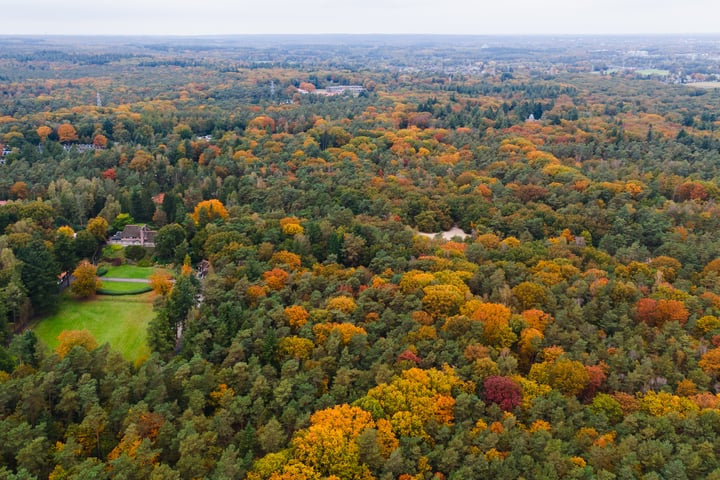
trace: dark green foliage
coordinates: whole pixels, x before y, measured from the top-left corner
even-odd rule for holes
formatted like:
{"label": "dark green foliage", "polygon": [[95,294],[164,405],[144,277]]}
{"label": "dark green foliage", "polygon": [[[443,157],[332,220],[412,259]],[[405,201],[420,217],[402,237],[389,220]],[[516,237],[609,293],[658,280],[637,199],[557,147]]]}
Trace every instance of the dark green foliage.
{"label": "dark green foliage", "polygon": [[124,248],[124,253],[125,257],[130,260],[137,262],[144,258],[147,254],[147,250],[143,246],[137,245],[130,245]]}
{"label": "dark green foliage", "polygon": [[[162,262],[169,263],[178,258],[177,253],[181,246],[186,240],[186,233],[183,227],[177,223],[173,223],[162,227],[158,231],[155,238],[155,256]],[[180,258],[185,258],[183,254]]]}
{"label": "dark green foliage", "polygon": [[97,252],[99,246],[99,242],[91,233],[86,230],[82,230],[77,232],[75,240],[75,251],[77,256],[76,258],[92,260]]}
{"label": "dark green foliage", "polygon": [[[174,350],[186,324],[186,320],[191,308],[196,306],[198,290],[198,280],[192,275],[182,275],[177,278],[172,290],[157,308],[157,314],[150,324],[148,332],[148,343],[153,350],[166,355]],[[191,348],[190,344],[187,348]]]}
{"label": "dark green foliage", "polygon": [[22,280],[33,308],[38,313],[50,312],[57,304],[58,287],[57,283],[60,270],[53,256],[43,241],[34,238],[30,243],[16,251],[17,259],[22,262],[21,273]]}

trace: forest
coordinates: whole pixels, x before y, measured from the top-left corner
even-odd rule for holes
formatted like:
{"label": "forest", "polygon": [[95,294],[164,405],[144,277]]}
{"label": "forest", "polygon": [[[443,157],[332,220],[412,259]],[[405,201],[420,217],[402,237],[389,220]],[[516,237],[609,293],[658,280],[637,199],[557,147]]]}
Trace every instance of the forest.
{"label": "forest", "polygon": [[[720,43],[711,39],[640,38],[328,37],[255,37],[199,38],[0,38],[0,479],[78,479],[425,480],[488,478],[569,479],[720,479],[720,69]],[[141,335],[147,352],[131,358],[81,328],[62,331],[52,346],[39,332],[58,312],[95,306],[109,293],[98,285],[108,267],[158,268],[149,281],[146,324],[127,335]],[[107,245],[126,225],[144,225],[156,232],[153,247]],[[69,289],[60,276],[73,274]]]}

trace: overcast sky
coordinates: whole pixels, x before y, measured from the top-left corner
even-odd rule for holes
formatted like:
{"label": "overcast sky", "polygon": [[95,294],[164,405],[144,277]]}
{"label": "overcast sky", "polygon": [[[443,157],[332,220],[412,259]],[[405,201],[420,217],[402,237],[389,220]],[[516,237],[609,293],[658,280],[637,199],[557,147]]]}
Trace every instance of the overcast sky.
{"label": "overcast sky", "polygon": [[2,7],[0,34],[163,34],[182,35],[297,33],[424,33],[447,34],[581,34],[720,33],[720,0],[408,0],[100,0],[0,0]]}

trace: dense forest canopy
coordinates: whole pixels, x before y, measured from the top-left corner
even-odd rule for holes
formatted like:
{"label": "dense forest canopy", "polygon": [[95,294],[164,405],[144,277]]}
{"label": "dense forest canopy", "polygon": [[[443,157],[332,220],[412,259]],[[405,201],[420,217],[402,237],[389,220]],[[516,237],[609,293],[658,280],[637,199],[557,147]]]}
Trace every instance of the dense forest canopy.
{"label": "dense forest canopy", "polygon": [[[260,36],[192,38],[0,38],[0,474],[10,479],[215,479],[646,478],[720,478],[720,141],[720,43],[712,37],[584,37]],[[65,303],[92,304],[103,262],[163,266],[175,275],[153,275],[154,309],[146,333],[151,355],[131,361],[84,330],[64,331],[55,350],[37,337],[36,328]],[[111,259],[107,238],[137,223],[157,231],[152,249],[131,245]],[[67,290],[57,276],[72,272],[76,282]]]}

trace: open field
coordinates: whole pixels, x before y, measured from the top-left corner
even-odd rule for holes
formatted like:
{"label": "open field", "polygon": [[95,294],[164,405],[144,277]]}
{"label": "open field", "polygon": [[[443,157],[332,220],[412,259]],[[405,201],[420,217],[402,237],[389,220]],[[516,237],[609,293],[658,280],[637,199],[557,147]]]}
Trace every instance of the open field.
{"label": "open field", "polygon": [[122,278],[145,279],[149,278],[156,270],[152,267],[140,267],[132,265],[121,265],[119,266],[114,266],[108,267],[108,272],[103,276],[111,278]]}
{"label": "open field", "polygon": [[112,278],[148,279],[152,274],[162,272],[171,273],[164,269],[153,267],[140,267],[132,265],[123,265],[119,266],[112,266],[108,267],[108,271],[103,277]]}
{"label": "open field", "polygon": [[141,292],[150,288],[147,283],[130,282],[108,281],[102,281],[101,289],[104,291],[108,291],[116,293],[120,293]]}
{"label": "open field", "polygon": [[[58,311],[55,315],[42,319],[34,328],[35,333],[53,349],[59,344],[57,337],[64,330],[89,330],[101,345],[107,342],[127,359],[132,361],[147,356],[150,352],[146,342],[148,324],[153,315],[152,300],[152,292],[144,295],[116,297],[112,296],[100,296],[88,301],[76,301],[69,298],[64,298]],[[127,284],[137,288],[138,284]]]}

